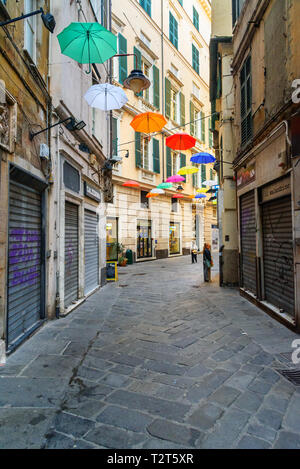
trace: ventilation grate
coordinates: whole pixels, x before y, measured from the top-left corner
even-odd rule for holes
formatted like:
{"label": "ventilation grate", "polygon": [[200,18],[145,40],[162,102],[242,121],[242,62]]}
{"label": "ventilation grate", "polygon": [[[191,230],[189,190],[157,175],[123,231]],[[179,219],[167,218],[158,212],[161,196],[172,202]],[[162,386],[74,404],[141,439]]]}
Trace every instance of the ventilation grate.
{"label": "ventilation grate", "polygon": [[295,370],[278,370],[277,368],[276,372],[277,371],[289,381],[296,386],[300,386],[300,371],[299,369]]}

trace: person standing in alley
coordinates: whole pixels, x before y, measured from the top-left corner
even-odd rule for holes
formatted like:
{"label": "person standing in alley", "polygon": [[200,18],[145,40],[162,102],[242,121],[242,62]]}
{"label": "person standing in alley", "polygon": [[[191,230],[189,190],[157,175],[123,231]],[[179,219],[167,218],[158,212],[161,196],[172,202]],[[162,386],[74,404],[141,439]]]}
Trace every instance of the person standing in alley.
{"label": "person standing in alley", "polygon": [[197,245],[194,239],[191,243],[191,253],[192,263],[197,263],[198,246]]}
{"label": "person standing in alley", "polygon": [[203,255],[203,259],[204,277],[204,281],[206,282],[210,282],[211,280],[211,268],[213,265],[212,257],[211,256],[210,245],[206,243],[204,244]]}

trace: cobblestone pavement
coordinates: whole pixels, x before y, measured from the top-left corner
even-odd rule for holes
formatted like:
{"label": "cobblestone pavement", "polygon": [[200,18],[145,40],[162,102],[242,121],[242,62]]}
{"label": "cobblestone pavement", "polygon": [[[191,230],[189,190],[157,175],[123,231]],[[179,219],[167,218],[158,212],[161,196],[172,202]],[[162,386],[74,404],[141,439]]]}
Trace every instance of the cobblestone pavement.
{"label": "cobblestone pavement", "polygon": [[298,337],[242,298],[236,289],[219,289],[216,281],[208,285],[202,282],[202,264],[191,265],[189,256],[143,263],[121,269],[119,282],[105,287],[91,297],[66,318],[50,322],[8,358],[7,366],[0,368],[0,448],[168,448],[300,448],[300,390],[276,371],[293,367],[286,354],[291,352],[291,341]]}

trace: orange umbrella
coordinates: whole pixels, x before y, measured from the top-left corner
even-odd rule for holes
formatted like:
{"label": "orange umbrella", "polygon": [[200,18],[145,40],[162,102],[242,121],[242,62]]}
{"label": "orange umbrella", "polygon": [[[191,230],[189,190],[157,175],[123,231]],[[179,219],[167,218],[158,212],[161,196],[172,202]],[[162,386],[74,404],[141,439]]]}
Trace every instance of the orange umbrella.
{"label": "orange umbrella", "polygon": [[145,196],[148,198],[159,196],[161,194],[156,193],[152,193],[150,192]]}
{"label": "orange umbrella", "polygon": [[122,186],[127,187],[140,187],[140,184],[138,182],[131,180],[128,181],[122,184]]}
{"label": "orange umbrella", "polygon": [[146,133],[148,134],[154,132],[160,132],[167,122],[162,114],[150,112],[146,112],[138,115],[134,118],[130,124],[136,132]]}

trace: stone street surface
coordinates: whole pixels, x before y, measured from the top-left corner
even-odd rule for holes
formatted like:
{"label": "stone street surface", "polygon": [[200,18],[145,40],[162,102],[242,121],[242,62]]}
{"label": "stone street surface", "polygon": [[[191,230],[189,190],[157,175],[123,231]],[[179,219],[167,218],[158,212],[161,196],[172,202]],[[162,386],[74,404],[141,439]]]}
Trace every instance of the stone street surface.
{"label": "stone street surface", "polygon": [[300,389],[276,371],[295,368],[290,359],[292,341],[299,337],[242,298],[236,289],[220,289],[216,280],[208,285],[203,283],[201,256],[196,265],[191,265],[189,256],[137,264],[120,269],[119,283],[108,285],[92,296],[66,318],[50,322],[8,358],[6,366],[0,368],[0,448],[147,448],[151,449],[212,448],[300,448]]}

